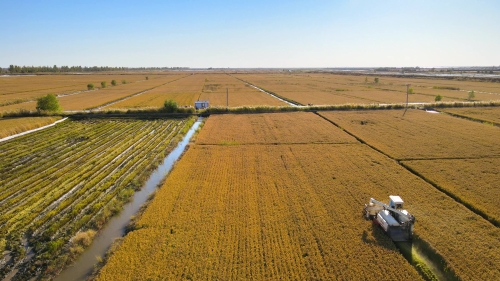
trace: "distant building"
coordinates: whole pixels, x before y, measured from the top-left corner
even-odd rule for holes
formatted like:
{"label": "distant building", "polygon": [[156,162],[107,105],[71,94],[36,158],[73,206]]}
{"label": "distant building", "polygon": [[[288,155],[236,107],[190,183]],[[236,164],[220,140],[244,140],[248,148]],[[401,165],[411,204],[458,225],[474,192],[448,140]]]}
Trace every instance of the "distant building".
{"label": "distant building", "polygon": [[204,109],[209,107],[209,101],[195,101],[195,108],[196,110],[200,109]]}

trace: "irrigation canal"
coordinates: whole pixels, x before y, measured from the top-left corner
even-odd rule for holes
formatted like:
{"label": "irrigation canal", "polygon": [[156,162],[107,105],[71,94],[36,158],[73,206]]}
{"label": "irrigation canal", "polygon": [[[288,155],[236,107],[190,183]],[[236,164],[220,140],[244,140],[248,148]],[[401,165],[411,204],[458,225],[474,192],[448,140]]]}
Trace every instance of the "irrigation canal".
{"label": "irrigation canal", "polygon": [[125,205],[121,213],[109,221],[105,228],[100,231],[89,248],[69,267],[62,271],[62,273],[53,280],[59,281],[84,281],[92,274],[94,267],[98,262],[96,257],[104,257],[109,248],[115,239],[124,236],[126,227],[130,222],[132,216],[138,212],[141,207],[147,200],[150,194],[154,192],[159,184],[169,172],[172,168],[174,164],[182,154],[194,133],[202,122],[202,118],[199,118],[193,125],[175,149],[164,159],[162,164],[153,172],[141,190],[135,193],[131,201]]}

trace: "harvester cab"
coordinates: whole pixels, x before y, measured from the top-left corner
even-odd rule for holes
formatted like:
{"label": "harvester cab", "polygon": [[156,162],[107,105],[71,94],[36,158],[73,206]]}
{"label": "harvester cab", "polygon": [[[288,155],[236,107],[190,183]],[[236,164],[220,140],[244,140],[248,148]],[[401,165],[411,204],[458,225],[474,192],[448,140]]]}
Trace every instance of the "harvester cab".
{"label": "harvester cab", "polygon": [[366,219],[373,220],[373,222],[381,226],[384,231],[395,241],[408,241],[412,239],[415,219],[416,218],[403,208],[404,201],[398,196],[391,195],[390,197],[389,205],[386,204],[371,198],[369,204],[365,204],[363,211],[363,215]]}

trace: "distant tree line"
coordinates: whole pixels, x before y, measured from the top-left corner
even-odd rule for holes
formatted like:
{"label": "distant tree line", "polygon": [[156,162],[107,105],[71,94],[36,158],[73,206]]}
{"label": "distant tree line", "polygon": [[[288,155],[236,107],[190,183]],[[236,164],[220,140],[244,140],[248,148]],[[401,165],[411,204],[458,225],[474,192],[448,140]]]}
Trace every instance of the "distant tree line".
{"label": "distant tree line", "polygon": [[27,66],[9,65],[9,73],[27,73],[50,72],[54,73],[61,72],[91,72],[114,71],[122,71],[128,69],[124,67],[115,67],[101,66],[102,67],[95,66],[91,67],[83,66],[85,67],[79,66],[63,66],[59,67],[55,65],[51,67],[49,66]]}
{"label": "distant tree line", "polygon": [[18,73],[37,73],[41,72],[48,73],[81,72],[99,72],[137,70],[155,70],[188,69],[188,67],[139,67],[135,68],[123,67],[95,66],[91,67],[83,66],[62,66],[58,67],[57,65],[52,66],[26,66],[10,65],[8,70],[11,74]]}

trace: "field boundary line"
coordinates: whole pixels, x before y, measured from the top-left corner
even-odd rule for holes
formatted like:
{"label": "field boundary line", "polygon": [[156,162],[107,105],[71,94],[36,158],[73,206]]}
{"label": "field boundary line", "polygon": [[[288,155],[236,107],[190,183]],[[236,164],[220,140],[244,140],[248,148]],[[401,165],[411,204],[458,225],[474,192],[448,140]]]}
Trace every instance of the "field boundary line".
{"label": "field boundary line", "polygon": [[478,123],[492,125],[498,127],[500,127],[500,123],[492,121],[485,120],[469,116],[455,113],[448,112],[444,110],[438,109],[437,111],[443,114],[450,115],[450,116],[463,119]]}
{"label": "field boundary line", "polygon": [[[449,197],[475,214],[481,217],[491,224],[496,227],[500,227],[500,222],[496,221],[495,219],[491,219],[485,214],[481,211],[478,210],[474,207],[464,202],[456,196],[451,193],[446,191],[441,187],[420,174],[412,169],[403,164],[402,161],[411,161],[409,160],[399,160],[394,158],[380,150],[367,143],[363,140],[350,132],[346,130],[332,121],[318,113],[315,113],[319,116],[355,138],[362,143],[366,145],[376,151],[384,155],[395,162],[406,170],[432,186],[439,191],[443,193]],[[486,158],[485,156],[481,158]]]}
{"label": "field boundary line", "polygon": [[407,158],[395,159],[393,160],[400,161],[426,161],[445,160],[458,160],[477,159],[493,159],[500,158],[500,156],[493,156],[490,155],[486,156],[466,157],[445,157],[425,158]]}
{"label": "field boundary line", "polygon": [[62,119],[54,122],[54,123],[37,128],[20,133],[13,135],[0,139],[0,142],[8,141],[9,140],[25,135],[48,128],[54,126],[59,123],[64,121],[68,119],[68,117],[66,117]]}
{"label": "field boundary line", "polygon": [[289,145],[336,145],[340,146],[349,145],[359,145],[362,143],[350,142],[292,142],[288,143],[284,142],[273,142],[265,143],[261,142],[257,143],[233,143],[229,142],[227,143],[198,143],[195,145],[204,146],[254,146],[252,145],[259,146],[268,146]]}
{"label": "field boundary line", "polygon": [[450,192],[445,189],[438,184],[431,180],[427,178],[423,175],[417,171],[407,165],[401,161],[402,162],[398,161],[398,165],[399,164],[407,170],[413,174],[417,176],[433,186],[433,187],[442,192],[454,200],[473,212],[474,213],[480,216],[484,219],[489,222],[496,227],[500,227],[500,221],[499,221],[494,218],[490,218],[487,214],[470,204],[466,202],[465,202],[457,196]]}

